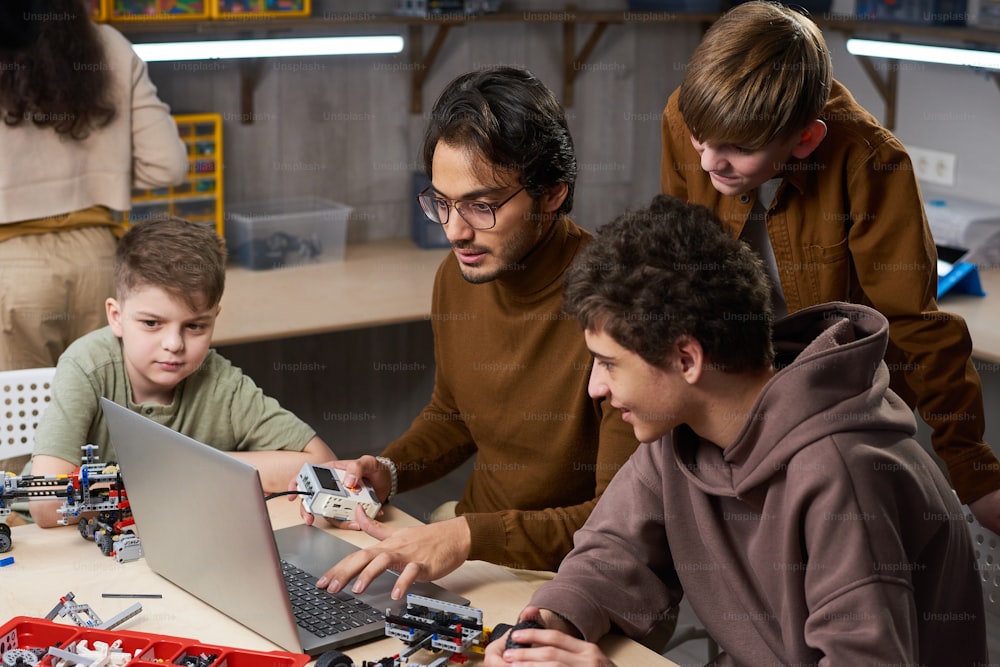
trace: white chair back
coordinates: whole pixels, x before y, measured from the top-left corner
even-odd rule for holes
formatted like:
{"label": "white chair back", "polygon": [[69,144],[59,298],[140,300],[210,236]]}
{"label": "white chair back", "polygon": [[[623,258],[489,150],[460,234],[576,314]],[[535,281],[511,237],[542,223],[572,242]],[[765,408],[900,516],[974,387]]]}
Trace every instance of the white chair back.
{"label": "white chair back", "polygon": [[976,560],[976,565],[982,584],[987,615],[996,618],[1000,618],[1000,537],[984,527],[978,522],[966,505],[964,509],[972,537]]}
{"label": "white chair back", "polygon": [[[0,372],[0,464],[7,459],[31,454],[34,442],[34,434],[42,414],[49,404],[51,391],[51,382],[56,369],[51,367]],[[11,471],[17,474],[21,471]]]}

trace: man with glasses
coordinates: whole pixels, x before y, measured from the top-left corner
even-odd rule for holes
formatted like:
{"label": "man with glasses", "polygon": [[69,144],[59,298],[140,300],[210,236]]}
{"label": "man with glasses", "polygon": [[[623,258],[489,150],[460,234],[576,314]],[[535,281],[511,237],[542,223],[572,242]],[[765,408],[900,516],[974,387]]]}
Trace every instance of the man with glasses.
{"label": "man with glasses", "polygon": [[360,528],[382,541],[335,564],[318,583],[335,592],[356,575],[355,592],[363,590],[374,577],[390,567],[401,572],[393,596],[400,599],[414,581],[438,579],[468,560],[484,560],[516,568],[555,570],[572,545],[573,533],[583,524],[612,477],[638,446],[631,429],[608,401],[589,398],[587,388],[591,360],[579,327],[562,313],[563,273],[591,237],[567,217],[571,208],[577,164],[564,113],[552,93],[527,70],[503,67],[468,73],[451,82],[436,103],[423,145],[424,165],[432,185],[417,197],[429,220],[443,225],[454,252],[442,262],[435,278],[431,319],[435,341],[436,376],[432,399],[406,432],[377,456],[330,463],[347,471],[346,485],[367,477],[380,499],[436,481],[475,455],[476,463],[452,518],[394,531],[360,513],[344,527]]}

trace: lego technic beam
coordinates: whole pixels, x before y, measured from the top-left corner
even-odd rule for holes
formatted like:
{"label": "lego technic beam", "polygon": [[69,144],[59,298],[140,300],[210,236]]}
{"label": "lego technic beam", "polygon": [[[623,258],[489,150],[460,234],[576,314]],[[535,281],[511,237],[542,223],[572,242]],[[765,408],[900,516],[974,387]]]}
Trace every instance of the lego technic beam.
{"label": "lego technic beam", "polygon": [[386,616],[386,635],[398,638],[409,644],[420,642],[429,636],[431,649],[460,653],[464,653],[480,642],[484,630],[481,610],[409,593],[403,614]]}

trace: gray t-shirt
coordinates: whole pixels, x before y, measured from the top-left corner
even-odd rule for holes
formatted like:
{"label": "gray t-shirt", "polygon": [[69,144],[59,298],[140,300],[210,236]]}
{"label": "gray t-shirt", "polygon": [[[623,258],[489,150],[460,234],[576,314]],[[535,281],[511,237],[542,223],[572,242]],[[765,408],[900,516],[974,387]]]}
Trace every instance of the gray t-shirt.
{"label": "gray t-shirt", "polygon": [[777,190],[781,183],[782,178],[774,178],[759,186],[756,200],[749,215],[740,237],[745,242],[758,253],[762,260],[771,285],[772,311],[775,320],[787,315],[787,308],[778,272],[775,256],[766,225],[766,212],[773,200]]}
{"label": "gray t-shirt", "polygon": [[210,350],[202,366],[176,386],[171,406],[152,403],[134,404],[119,339],[106,327],[79,338],[60,357],[53,381],[51,403],[43,415],[36,432],[33,454],[44,454],[79,464],[83,445],[96,444],[101,461],[115,461],[99,398],[105,397],[192,438],[223,451],[302,450],[315,435],[315,431],[264,393],[253,381],[214,350]]}

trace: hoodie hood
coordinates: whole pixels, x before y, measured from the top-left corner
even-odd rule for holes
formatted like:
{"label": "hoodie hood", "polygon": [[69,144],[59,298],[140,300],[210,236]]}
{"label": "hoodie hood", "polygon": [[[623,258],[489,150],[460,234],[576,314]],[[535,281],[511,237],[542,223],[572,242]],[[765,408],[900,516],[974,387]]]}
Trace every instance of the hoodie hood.
{"label": "hoodie hood", "polygon": [[685,426],[674,432],[674,453],[684,473],[704,492],[724,496],[741,496],[778,473],[784,473],[789,460],[803,448],[836,434],[857,431],[897,431],[901,437],[912,437],[917,427],[911,410],[889,387],[889,371],[883,360],[888,340],[888,320],[874,309],[857,304],[829,303],[801,310],[774,323],[774,337],[777,372],[761,391],[741,432],[732,445],[725,450],[699,438]]}

